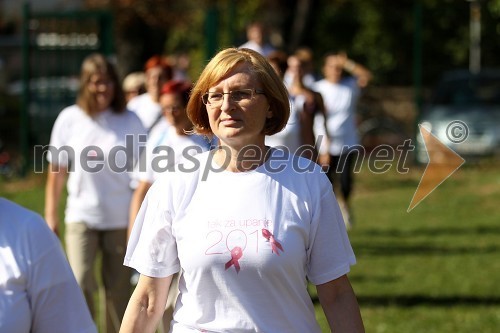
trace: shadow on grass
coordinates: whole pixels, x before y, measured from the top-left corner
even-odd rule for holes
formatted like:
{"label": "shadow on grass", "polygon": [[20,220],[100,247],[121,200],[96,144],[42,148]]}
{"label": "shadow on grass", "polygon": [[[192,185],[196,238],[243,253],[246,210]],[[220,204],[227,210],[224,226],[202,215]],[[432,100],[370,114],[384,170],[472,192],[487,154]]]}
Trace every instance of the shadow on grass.
{"label": "shadow on grass", "polygon": [[[403,307],[426,306],[442,307],[457,306],[500,306],[500,297],[496,296],[489,297],[487,296],[439,296],[417,295],[376,296],[363,296],[357,295],[357,300],[361,307],[366,306],[392,306]],[[319,298],[315,295],[312,299],[314,303],[319,303]]]}
{"label": "shadow on grass", "polygon": [[399,176],[388,177],[381,181],[376,178],[365,181],[363,185],[363,189],[368,190],[374,190],[378,189],[379,190],[396,189],[401,190],[410,189],[413,191],[417,188],[420,182],[420,178],[409,178],[406,176],[397,175]]}
{"label": "shadow on grass", "polygon": [[367,255],[400,256],[398,255],[445,255],[468,254],[486,254],[500,252],[500,246],[495,245],[485,246],[454,246],[450,247],[429,245],[430,244],[410,245],[395,244],[393,245],[376,245],[374,244],[368,245],[353,242],[353,246],[356,250],[356,254],[360,256]]}
{"label": "shadow on grass", "polygon": [[375,229],[373,228],[356,231],[356,235],[374,237],[378,236],[385,237],[395,237],[399,238],[404,237],[429,236],[452,235],[485,235],[500,234],[500,226],[494,226],[489,225],[485,226],[475,226],[463,228],[449,227],[435,227],[417,228],[408,230],[394,229]]}

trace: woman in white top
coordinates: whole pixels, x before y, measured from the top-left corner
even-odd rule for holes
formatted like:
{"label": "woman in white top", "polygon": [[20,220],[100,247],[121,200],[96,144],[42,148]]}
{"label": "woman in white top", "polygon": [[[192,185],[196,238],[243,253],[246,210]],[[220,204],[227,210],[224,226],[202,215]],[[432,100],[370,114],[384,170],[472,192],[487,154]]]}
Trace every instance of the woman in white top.
{"label": "woman in white top", "polygon": [[146,92],[130,99],[127,104],[128,109],[136,113],[141,120],[144,126],[150,133],[162,117],[161,107],[159,103],[159,99],[162,86],[167,82],[173,78],[173,70],[165,58],[159,55],[155,55],[148,59],[144,66],[145,80],[145,86]]}
{"label": "woman in white top", "polygon": [[130,271],[121,264],[125,251],[129,208],[132,192],[130,186],[132,170],[139,151],[139,142],[146,142],[146,132],[139,118],[133,113],[125,109],[124,95],[114,67],[102,54],[92,54],[83,60],[80,78],[80,87],[76,104],[65,108],[58,116],[53,127],[47,157],[50,162],[46,188],[45,217],[50,228],[57,233],[59,224],[58,208],[66,181],[68,194],[65,212],[65,232],[66,250],[70,264],[78,282],[84,293],[90,310],[94,314],[94,292],[97,286],[95,281],[94,266],[98,253],[102,253],[102,267],[101,271],[106,297],[107,332],[116,332],[125,310],[130,289]]}
{"label": "woman in white top", "polygon": [[[365,87],[371,79],[371,72],[360,64],[350,60],[344,52],[330,53],[325,56],[323,69],[324,79],[315,83],[314,89],[323,96],[326,114],[316,118],[315,123],[315,135],[327,135],[331,139],[322,145],[320,151],[322,152],[320,162],[328,172],[327,174],[332,184],[340,183],[340,191],[341,205],[347,226],[351,227],[352,219],[350,207],[350,199],[353,186],[354,170],[361,147],[358,140],[356,122],[356,111],[357,103],[361,94],[361,89]],[[352,75],[344,76],[344,70]]]}
{"label": "woman in white top", "polygon": [[199,134],[213,134],[219,138],[220,148],[193,157],[154,183],[142,204],[129,241],[125,262],[139,271],[141,276],[129,303],[120,332],[153,332],[163,312],[172,275],[180,270],[179,293],[170,332],[321,332],[315,316],[313,303],[307,291],[307,280],[317,286],[318,295],[332,330],[342,332],[363,332],[363,326],[357,302],[346,274],[355,260],[338,206],[332,204],[334,197],[330,182],[313,161],[265,146],[265,136],[279,132],[286,124],[289,114],[288,96],[283,83],[263,56],[252,50],[231,48],[219,52],[208,64],[194,87],[188,106],[188,114]]}
{"label": "woman in white top", "polygon": [[86,305],[85,300],[65,257],[58,238],[50,231],[42,217],[35,213],[6,199],[0,198],[0,279],[0,332],[17,333],[98,333]]}

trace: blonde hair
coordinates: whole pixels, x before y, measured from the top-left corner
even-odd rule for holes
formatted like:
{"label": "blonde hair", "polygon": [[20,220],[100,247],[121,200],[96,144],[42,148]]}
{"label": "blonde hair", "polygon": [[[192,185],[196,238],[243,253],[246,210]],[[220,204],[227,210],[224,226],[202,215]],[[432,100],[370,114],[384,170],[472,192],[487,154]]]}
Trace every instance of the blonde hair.
{"label": "blonde hair", "polygon": [[124,94],[115,68],[109,60],[107,60],[105,56],[99,53],[92,53],[83,60],[81,67],[80,82],[79,92],[77,98],[76,104],[82,108],[88,115],[93,116],[98,112],[97,101],[94,93],[89,90],[89,84],[92,76],[96,74],[106,75],[112,82],[114,86],[114,95],[110,105],[111,110],[116,113],[121,113],[125,111],[126,102]]}
{"label": "blonde hair", "polygon": [[282,130],[285,126],[288,120],[290,112],[290,105],[287,91],[282,80],[264,57],[257,52],[246,48],[229,48],[221,51],[211,59],[211,60],[206,66],[193,88],[187,108],[187,112],[188,116],[194,125],[194,131],[200,134],[213,134],[210,126],[206,108],[202,101],[202,95],[219,82],[232,70],[240,64],[248,64],[251,72],[262,86],[264,93],[268,100],[272,114],[272,118],[267,119],[264,130],[264,135],[272,135]]}
{"label": "blonde hair", "polygon": [[136,71],[138,72],[133,72],[128,74],[124,79],[122,85],[122,87],[125,92],[132,91],[136,91],[140,92],[145,90],[145,74],[144,72]]}

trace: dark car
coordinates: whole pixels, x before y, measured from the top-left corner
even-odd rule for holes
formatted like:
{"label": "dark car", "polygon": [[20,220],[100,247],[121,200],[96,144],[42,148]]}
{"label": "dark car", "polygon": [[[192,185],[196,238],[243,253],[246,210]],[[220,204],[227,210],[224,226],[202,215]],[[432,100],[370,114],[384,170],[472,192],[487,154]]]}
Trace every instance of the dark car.
{"label": "dark car", "polygon": [[[500,154],[500,69],[485,69],[476,74],[472,73],[468,70],[456,70],[445,73],[437,85],[429,102],[423,108],[418,123],[430,131],[442,142],[464,158],[470,160]],[[421,163],[428,163],[428,157],[420,134],[417,138],[416,152],[417,161]]]}

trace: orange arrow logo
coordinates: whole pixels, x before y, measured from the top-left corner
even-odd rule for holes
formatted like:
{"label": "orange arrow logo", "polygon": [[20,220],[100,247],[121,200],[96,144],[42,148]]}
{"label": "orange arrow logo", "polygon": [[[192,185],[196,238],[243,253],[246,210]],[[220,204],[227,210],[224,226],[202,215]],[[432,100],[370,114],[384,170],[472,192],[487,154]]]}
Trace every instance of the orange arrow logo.
{"label": "orange arrow logo", "polygon": [[419,124],[420,133],[422,136],[429,159],[429,161],[423,174],[407,211],[408,213],[422,201],[433,191],[465,163],[465,160],[450,148],[444,144],[428,130]]}

